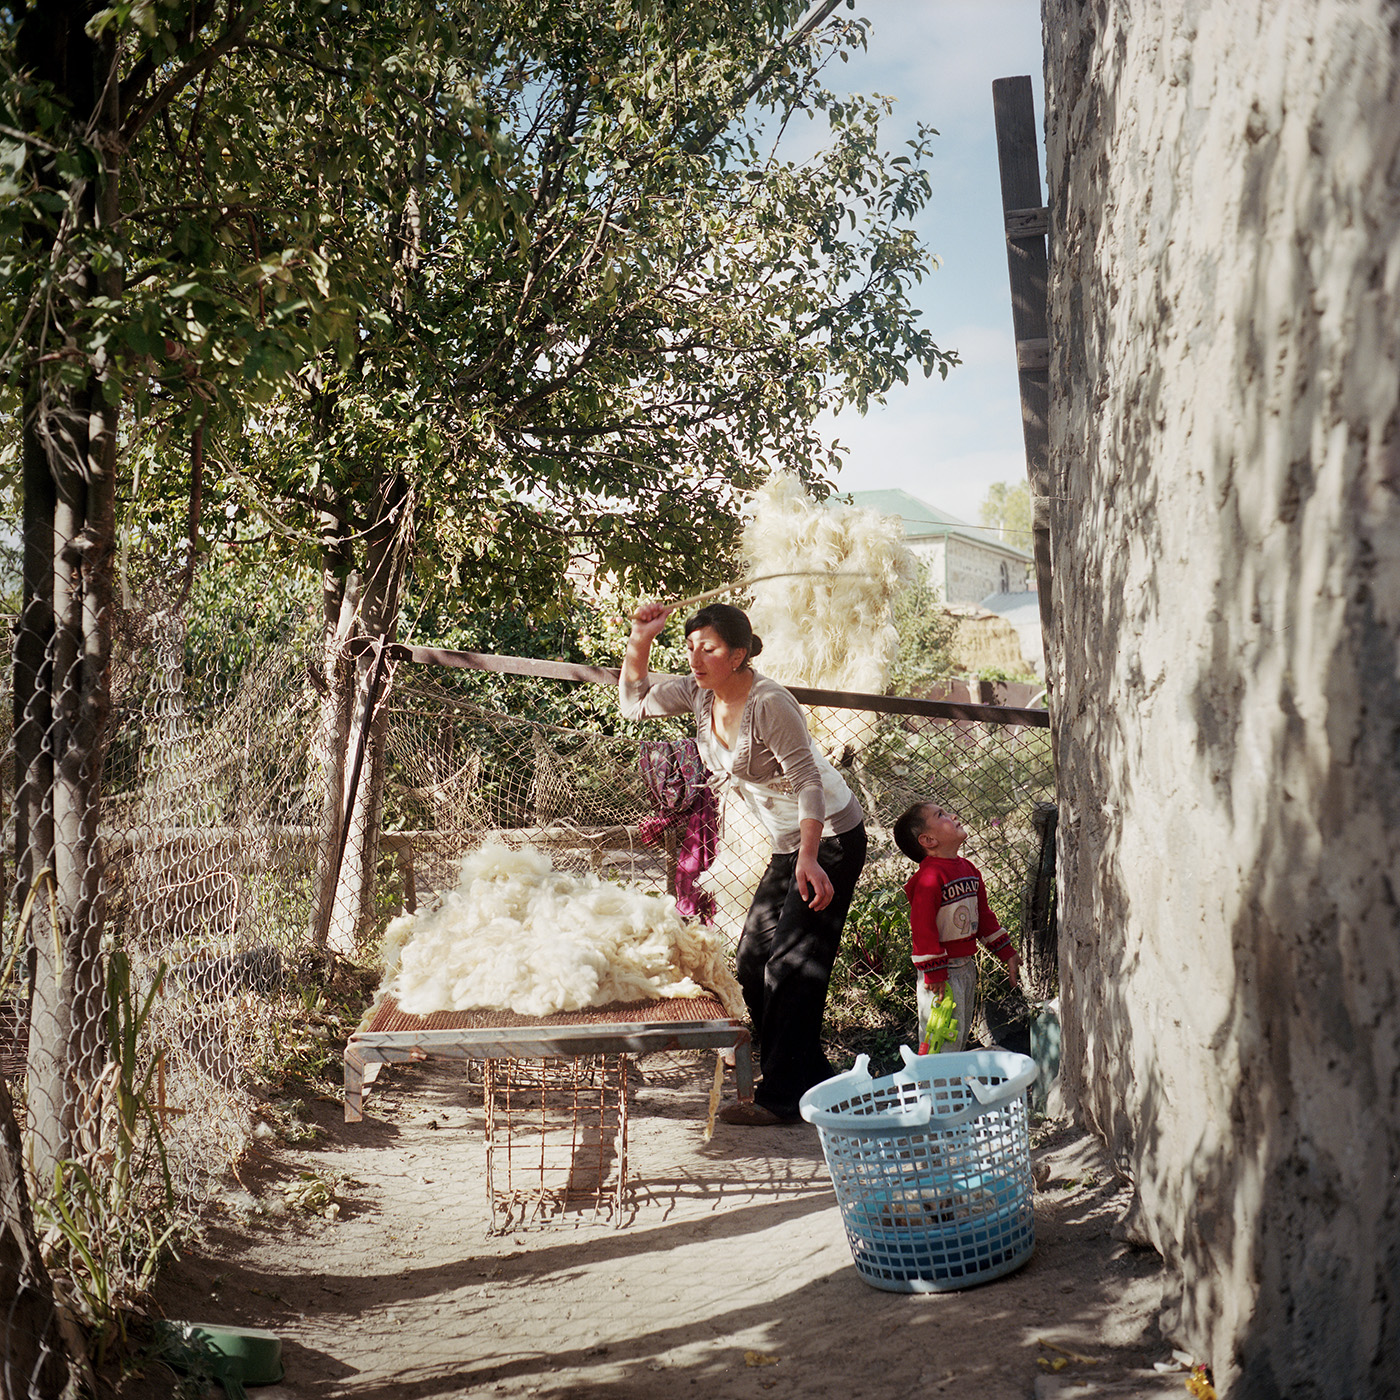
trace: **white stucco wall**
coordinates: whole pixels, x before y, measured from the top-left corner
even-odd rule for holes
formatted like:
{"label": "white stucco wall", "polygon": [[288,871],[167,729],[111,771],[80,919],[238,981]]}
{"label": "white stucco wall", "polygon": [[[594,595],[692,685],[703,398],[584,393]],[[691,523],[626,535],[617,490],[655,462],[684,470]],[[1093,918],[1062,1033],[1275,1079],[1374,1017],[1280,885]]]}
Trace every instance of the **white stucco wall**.
{"label": "white stucco wall", "polygon": [[[935,539],[910,541],[910,549],[923,563],[929,580],[943,601],[953,604],[974,604],[991,594],[1004,591],[1019,592],[1032,586],[1030,567],[1015,556],[984,547],[954,535]],[[1010,588],[1003,589],[1001,569],[1005,563]]]}
{"label": "white stucco wall", "polygon": [[940,538],[936,540],[918,540],[909,542],[910,550],[920,562],[924,570],[925,579],[934,590],[941,601],[947,602],[945,578],[945,565],[946,547],[944,539]]}
{"label": "white stucco wall", "polygon": [[[950,601],[962,603],[975,603],[992,593],[1025,591],[1026,585],[1026,564],[1006,554],[974,544],[957,536],[951,536],[948,542],[947,567]],[[1005,569],[1005,583],[1003,583],[1003,565]]]}
{"label": "white stucco wall", "polygon": [[1179,1273],[1182,1293],[1165,1320],[1172,1336],[1211,1362],[1230,1397],[1383,1396],[1400,1390],[1400,532],[1400,48],[1395,10],[1372,0],[1045,1],[1048,183],[1052,211],[1051,365],[1054,574],[1053,707],[1062,798],[1060,905],[1068,1086],[1136,1179],[1146,1233]]}

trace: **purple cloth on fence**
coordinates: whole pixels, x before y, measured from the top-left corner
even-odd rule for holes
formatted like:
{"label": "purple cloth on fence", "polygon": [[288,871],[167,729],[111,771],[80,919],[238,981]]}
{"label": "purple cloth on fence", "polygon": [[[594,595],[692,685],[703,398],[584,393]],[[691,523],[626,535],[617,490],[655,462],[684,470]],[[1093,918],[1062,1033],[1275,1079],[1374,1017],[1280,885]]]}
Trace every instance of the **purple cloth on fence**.
{"label": "purple cloth on fence", "polygon": [[711,864],[716,854],[718,833],[717,808],[695,740],[689,738],[678,740],[641,741],[640,770],[658,812],[640,825],[641,840],[653,845],[669,827],[677,827],[675,894],[679,913],[699,917],[707,924],[713,920],[714,898],[696,887],[696,880]]}

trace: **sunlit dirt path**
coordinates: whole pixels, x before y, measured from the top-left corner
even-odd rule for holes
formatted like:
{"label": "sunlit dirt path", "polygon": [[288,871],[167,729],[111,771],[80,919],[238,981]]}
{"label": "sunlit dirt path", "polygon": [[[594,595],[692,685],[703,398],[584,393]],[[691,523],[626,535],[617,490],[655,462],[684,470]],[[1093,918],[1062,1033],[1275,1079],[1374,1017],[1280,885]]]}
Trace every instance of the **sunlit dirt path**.
{"label": "sunlit dirt path", "polygon": [[[417,1065],[384,1072],[362,1124],[346,1125],[330,1099],[313,1102],[314,1146],[269,1148],[248,1168],[204,1241],[165,1271],[157,1297],[168,1316],[269,1327],[282,1336],[287,1379],[252,1396],[414,1400],[459,1395],[633,1397],[862,1397],[956,1395],[974,1400],[1021,1400],[1034,1394],[1183,1394],[1182,1379],[1153,1376],[1150,1367],[1171,1354],[1155,1328],[1163,1284],[1159,1259],[1114,1237],[1129,1196],[1088,1140],[1064,1127],[1037,1154],[1037,1249],[1029,1265],[1009,1278],[959,1293],[915,1296],[884,1293],[865,1284],[854,1270],[815,1131],[806,1125],[767,1129],[718,1126],[709,1145],[702,1136],[711,1061],[676,1054],[644,1060],[631,1111],[630,1197],[621,1225],[572,1216],[503,1235],[489,1235],[480,1091],[452,1068]],[[342,1213],[336,1222],[266,1211],[304,1171],[334,1182]]]}

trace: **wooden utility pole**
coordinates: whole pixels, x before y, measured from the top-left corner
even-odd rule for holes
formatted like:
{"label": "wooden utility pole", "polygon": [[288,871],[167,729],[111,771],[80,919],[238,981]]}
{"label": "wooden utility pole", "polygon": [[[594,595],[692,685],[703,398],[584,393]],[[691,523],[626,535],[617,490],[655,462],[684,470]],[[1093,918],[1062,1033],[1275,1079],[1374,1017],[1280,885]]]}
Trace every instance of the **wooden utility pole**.
{"label": "wooden utility pole", "polygon": [[1049,210],[1044,205],[1040,182],[1039,143],[1030,76],[995,79],[992,88],[1025,443],[1032,507],[1033,544],[1043,642],[1049,679],[1051,619],[1050,487],[1048,454],[1049,350],[1047,302]]}

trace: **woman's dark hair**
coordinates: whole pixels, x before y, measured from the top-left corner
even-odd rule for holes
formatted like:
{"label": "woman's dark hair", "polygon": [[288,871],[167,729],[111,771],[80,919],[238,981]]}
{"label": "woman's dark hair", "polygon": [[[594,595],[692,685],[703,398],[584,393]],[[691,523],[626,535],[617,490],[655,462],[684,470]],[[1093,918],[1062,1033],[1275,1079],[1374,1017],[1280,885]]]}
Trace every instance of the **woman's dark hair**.
{"label": "woman's dark hair", "polygon": [[684,633],[687,637],[692,633],[707,627],[712,629],[728,647],[746,650],[745,667],[762,651],[762,640],[753,631],[747,615],[740,609],[730,604],[714,603],[703,608],[685,622]]}

